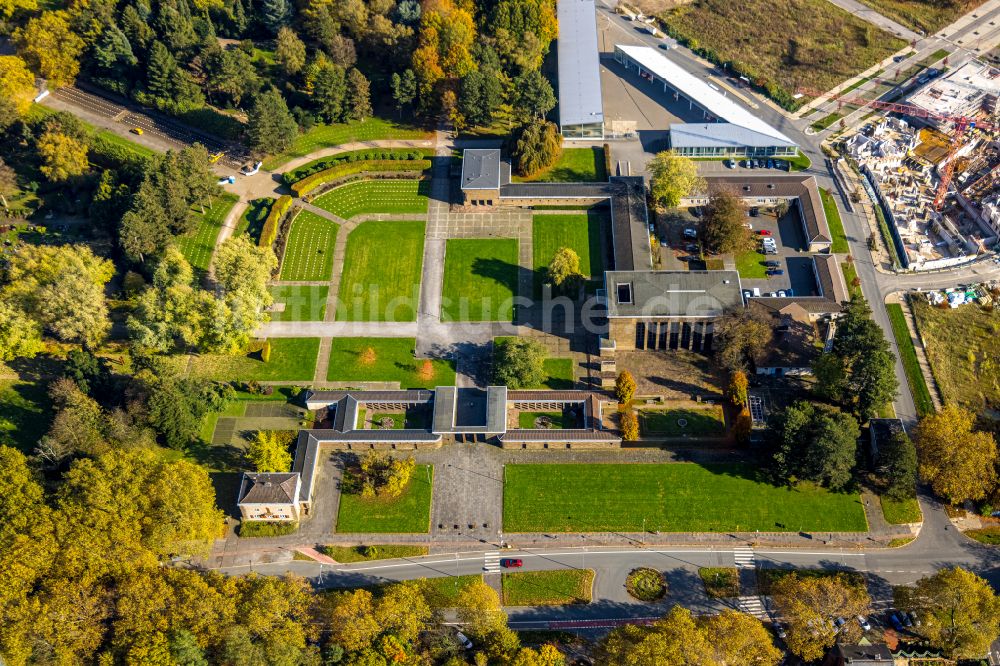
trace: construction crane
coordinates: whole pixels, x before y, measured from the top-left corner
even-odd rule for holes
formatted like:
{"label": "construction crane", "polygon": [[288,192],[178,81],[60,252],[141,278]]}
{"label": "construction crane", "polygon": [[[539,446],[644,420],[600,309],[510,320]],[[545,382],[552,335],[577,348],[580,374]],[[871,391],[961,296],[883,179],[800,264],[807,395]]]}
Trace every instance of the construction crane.
{"label": "construction crane", "polygon": [[[837,102],[839,108],[846,104],[862,107],[870,107],[892,113],[898,113],[910,116],[952,123],[954,127],[949,152],[939,170],[939,183],[933,203],[935,210],[940,210],[945,200],[954,173],[955,155],[962,146],[962,139],[967,130],[978,128],[994,132],[999,128],[994,123],[980,119],[939,113],[909,104],[885,101],[863,97],[858,95],[844,95],[846,96],[830,98]],[[799,87],[796,92],[820,98],[825,92]]]}

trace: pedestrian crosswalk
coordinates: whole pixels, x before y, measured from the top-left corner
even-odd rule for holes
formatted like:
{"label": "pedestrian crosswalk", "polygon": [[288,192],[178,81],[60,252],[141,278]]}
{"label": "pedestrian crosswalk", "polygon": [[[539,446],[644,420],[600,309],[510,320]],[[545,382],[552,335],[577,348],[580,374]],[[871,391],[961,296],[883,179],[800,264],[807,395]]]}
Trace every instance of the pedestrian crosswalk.
{"label": "pedestrian crosswalk", "polygon": [[755,556],[753,550],[748,547],[742,547],[734,549],[734,554],[735,564],[737,568],[753,568],[755,564]]}
{"label": "pedestrian crosswalk", "polygon": [[493,552],[486,552],[484,555],[484,571],[488,573],[499,573],[501,569],[500,562],[500,554],[498,550]]}
{"label": "pedestrian crosswalk", "polygon": [[768,616],[759,596],[743,596],[738,598],[738,607],[740,611],[754,616],[760,618],[764,618]]}

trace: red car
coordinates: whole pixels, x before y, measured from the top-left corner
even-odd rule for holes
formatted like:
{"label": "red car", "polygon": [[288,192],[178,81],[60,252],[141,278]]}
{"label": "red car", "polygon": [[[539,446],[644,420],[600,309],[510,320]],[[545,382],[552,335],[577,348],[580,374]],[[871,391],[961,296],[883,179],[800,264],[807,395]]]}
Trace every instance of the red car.
{"label": "red car", "polygon": [[772,233],[768,230],[766,229],[762,229],[758,231],[758,234],[762,236],[770,236],[771,234]]}
{"label": "red car", "polygon": [[500,563],[501,567],[506,568],[519,568],[523,566],[523,563],[521,559],[514,559],[504,558],[506,559],[501,559]]}

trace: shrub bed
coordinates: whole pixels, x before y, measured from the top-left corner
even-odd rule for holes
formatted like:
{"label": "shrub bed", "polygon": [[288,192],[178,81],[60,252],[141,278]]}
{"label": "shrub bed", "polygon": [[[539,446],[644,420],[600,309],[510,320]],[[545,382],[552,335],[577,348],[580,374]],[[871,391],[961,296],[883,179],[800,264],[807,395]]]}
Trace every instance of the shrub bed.
{"label": "shrub bed", "polygon": [[662,573],[654,569],[642,567],[631,570],[626,579],[626,589],[631,596],[641,601],[652,602],[662,599],[667,594],[667,587],[665,579]]}
{"label": "shrub bed", "polygon": [[396,161],[386,160],[348,162],[319,171],[293,183],[291,188],[296,197],[300,197],[321,185],[336,179],[365,172],[397,172],[410,171],[418,173],[430,168],[431,164],[429,160],[417,159],[410,159]]}
{"label": "shrub bed", "polygon": [[738,597],[740,593],[739,574],[737,568],[717,567],[699,568],[699,575],[702,580],[709,598],[725,598]]}
{"label": "shrub bed", "polygon": [[272,207],[270,212],[265,220],[258,245],[261,247],[271,247],[277,237],[279,228],[279,223],[281,219],[289,209],[292,203],[292,198],[287,195],[281,195]]}
{"label": "shrub bed", "polygon": [[294,521],[281,522],[259,521],[248,520],[241,522],[239,530],[239,536],[243,538],[270,537],[282,536],[293,534],[298,528],[298,522]]}
{"label": "shrub bed", "polygon": [[383,150],[361,150],[339,153],[335,155],[314,160],[297,168],[283,173],[282,180],[285,184],[290,185],[319,172],[344,164],[369,161],[406,161],[421,160],[427,158],[430,153],[417,149],[387,149]]}

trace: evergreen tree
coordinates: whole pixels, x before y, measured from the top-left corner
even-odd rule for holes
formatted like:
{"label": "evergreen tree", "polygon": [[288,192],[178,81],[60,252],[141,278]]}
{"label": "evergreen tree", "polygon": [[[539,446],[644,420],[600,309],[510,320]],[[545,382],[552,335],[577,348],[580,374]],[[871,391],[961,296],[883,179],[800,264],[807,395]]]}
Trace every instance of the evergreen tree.
{"label": "evergreen tree", "polygon": [[350,107],[350,117],[355,120],[363,120],[372,115],[372,110],[369,81],[366,78],[359,70],[352,68],[347,75],[346,88],[347,86],[347,100]]}
{"label": "evergreen tree", "polygon": [[401,76],[399,73],[393,73],[391,80],[391,88],[392,96],[396,104],[397,113],[401,113],[402,109],[412,104],[416,96],[417,88],[416,79],[414,73],[411,69],[406,69]]}
{"label": "evergreen tree", "polygon": [[293,15],[293,8],[290,0],[260,0],[258,13],[258,17],[267,30],[276,36],[281,28],[286,26],[291,22]]}
{"label": "evergreen tree", "polygon": [[312,90],[313,101],[318,115],[327,123],[341,122],[344,116],[344,104],[347,93],[347,85],[344,69],[322,56],[312,64],[307,78]]}
{"label": "evergreen tree", "polygon": [[297,133],[297,126],[284,99],[276,89],[272,88],[256,96],[250,111],[247,127],[251,148],[257,152],[273,154],[284,150],[291,144]]}

